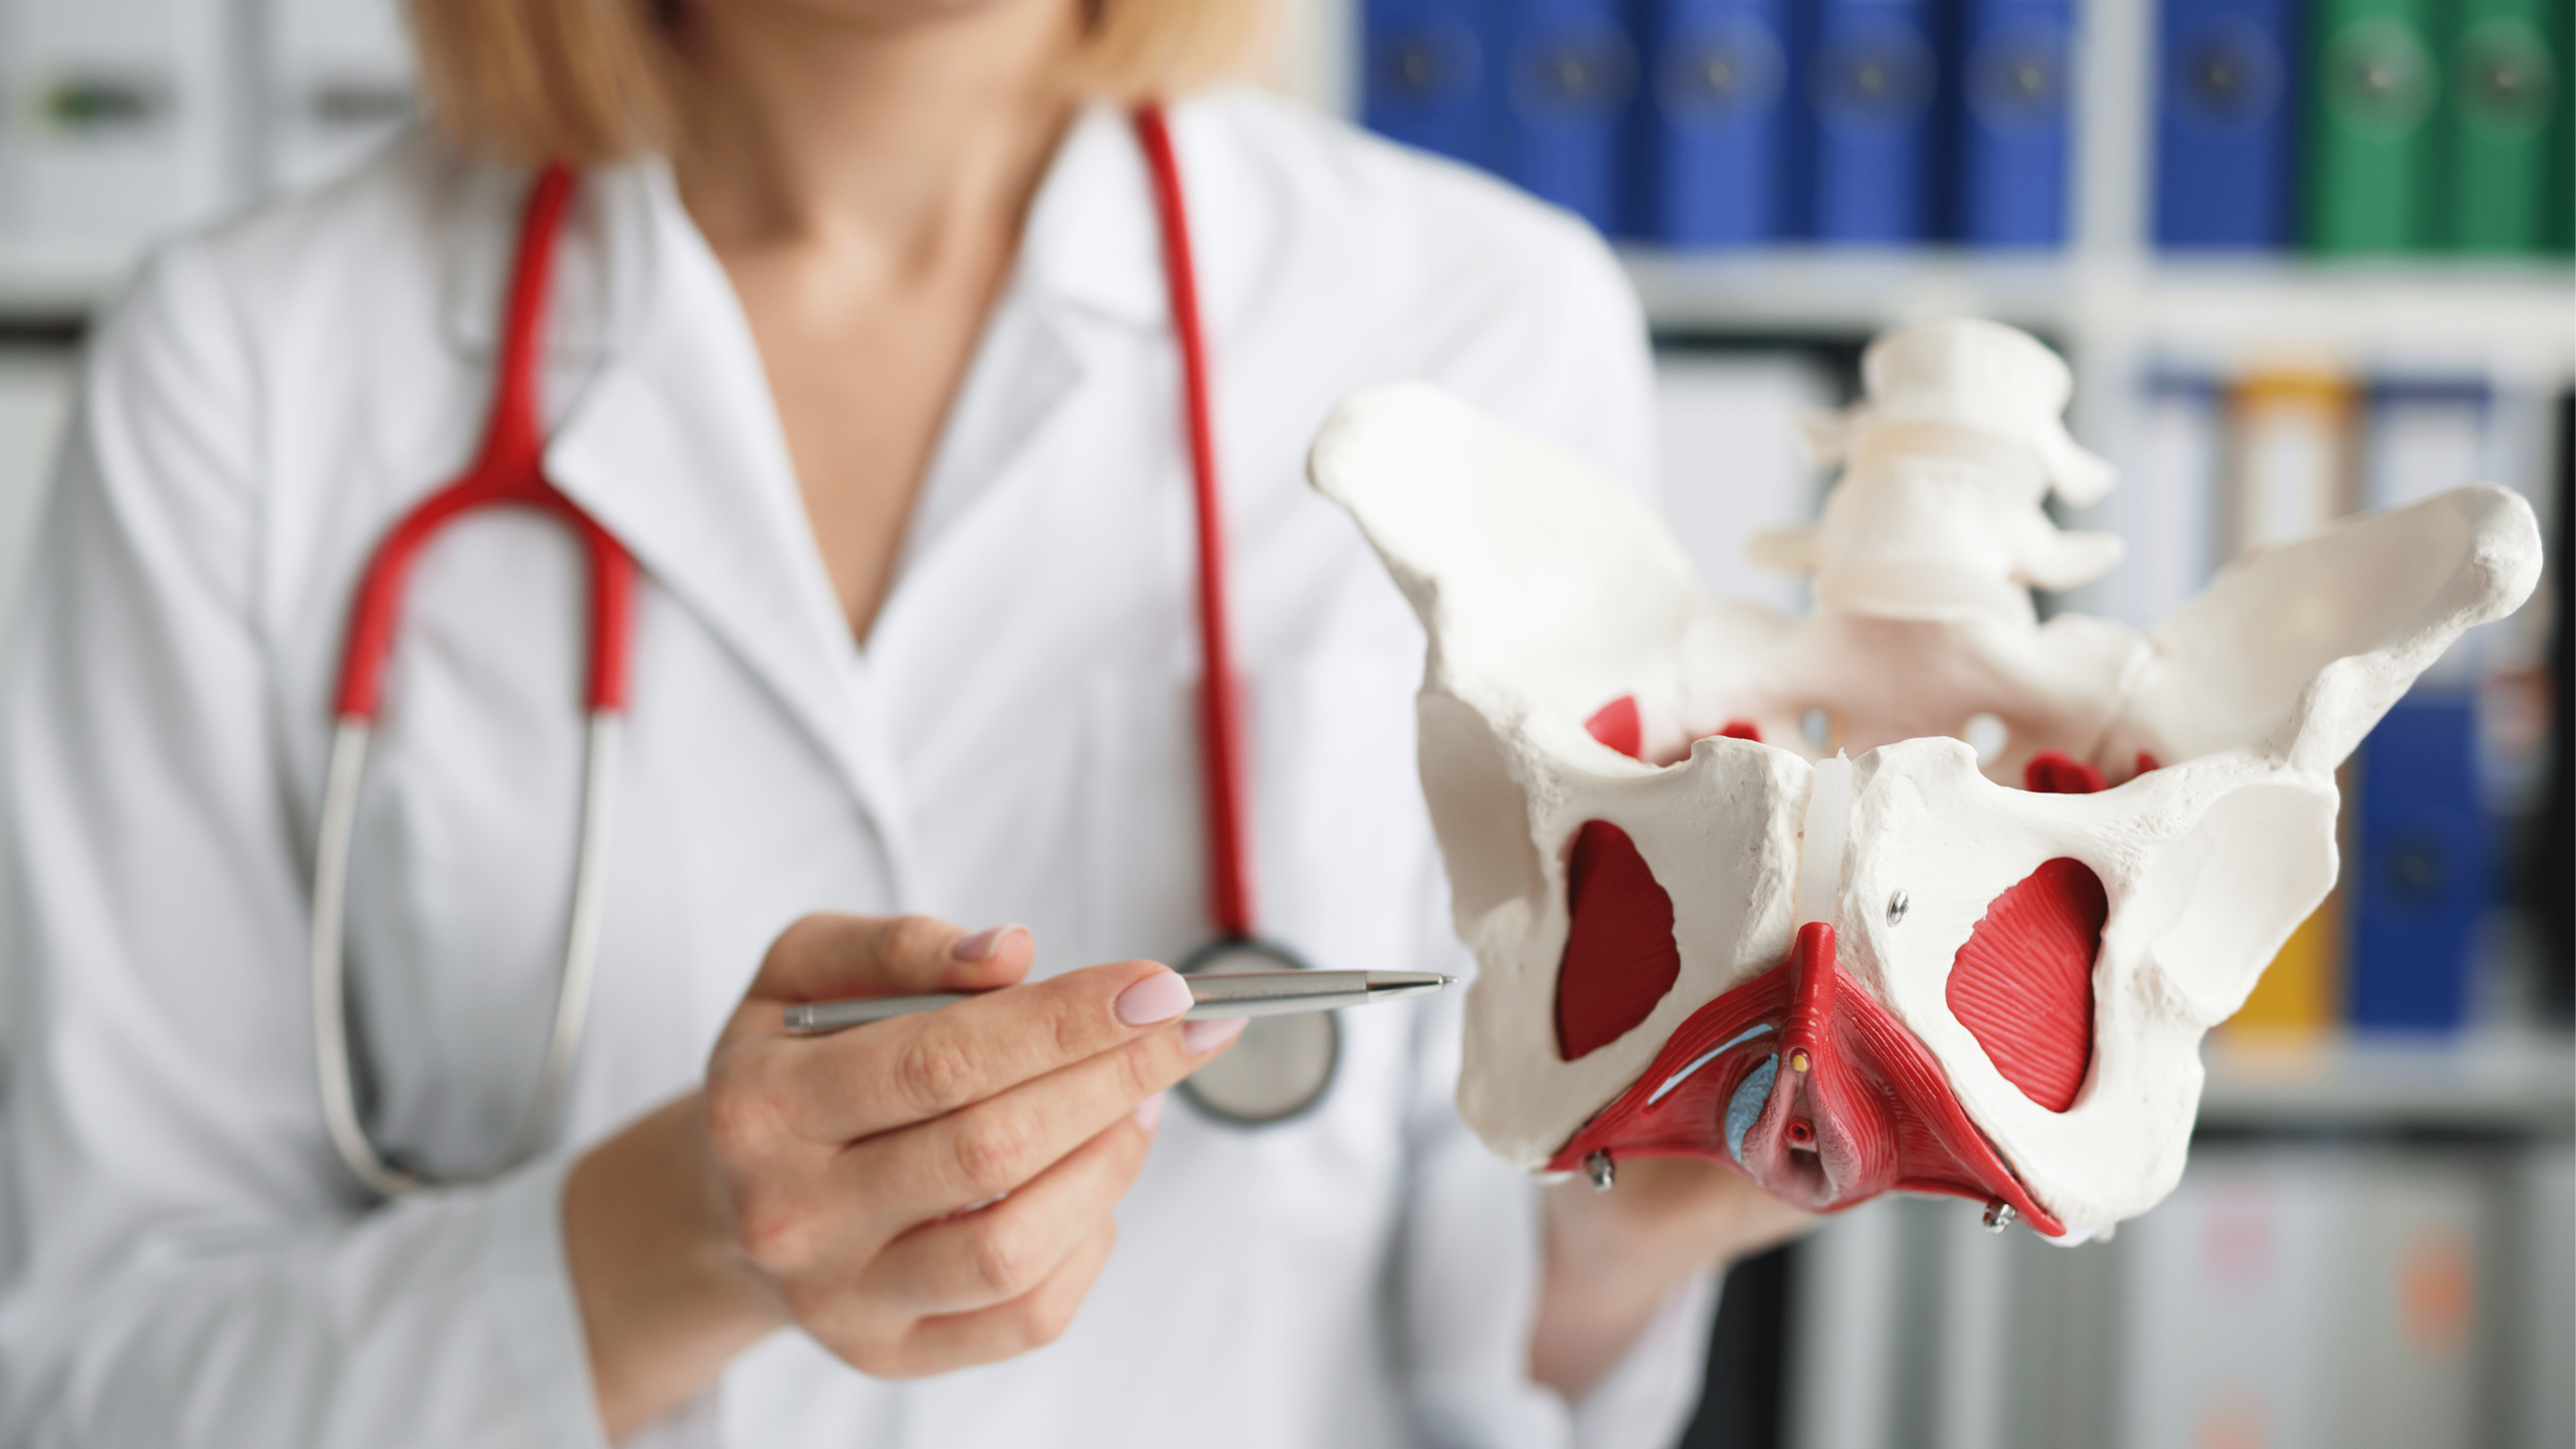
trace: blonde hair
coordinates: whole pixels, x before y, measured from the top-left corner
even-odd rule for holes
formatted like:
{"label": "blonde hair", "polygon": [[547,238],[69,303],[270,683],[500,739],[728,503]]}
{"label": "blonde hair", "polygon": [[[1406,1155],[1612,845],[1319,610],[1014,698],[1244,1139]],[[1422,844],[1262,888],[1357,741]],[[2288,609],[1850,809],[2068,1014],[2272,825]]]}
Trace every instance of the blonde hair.
{"label": "blonde hair", "polygon": [[[412,0],[408,7],[430,112],[443,131],[466,148],[526,162],[561,160],[583,165],[614,160],[668,141],[674,113],[672,27],[677,0]],[[1087,0],[1088,32],[1072,79],[1084,94],[1120,102],[1179,94],[1224,75],[1245,53],[1270,7],[1245,0]]]}

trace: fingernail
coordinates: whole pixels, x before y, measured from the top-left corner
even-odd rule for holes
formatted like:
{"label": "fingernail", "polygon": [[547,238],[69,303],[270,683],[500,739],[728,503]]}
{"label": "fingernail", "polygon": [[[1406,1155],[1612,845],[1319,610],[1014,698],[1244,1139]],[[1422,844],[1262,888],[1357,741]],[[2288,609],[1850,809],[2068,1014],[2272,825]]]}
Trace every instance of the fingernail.
{"label": "fingernail", "polygon": [[943,1223],[963,1218],[1006,1200],[1010,1195],[1010,1191],[1006,1190],[983,1199],[968,1204],[943,1215],[933,1221]]}
{"label": "fingernail", "polygon": [[954,960],[963,963],[980,963],[992,960],[998,953],[1003,941],[1012,933],[1026,928],[1016,925],[1005,925],[986,929],[960,939],[952,945],[950,954]]}
{"label": "fingernail", "polygon": [[1183,1031],[1183,1044],[1185,1049],[1194,1053],[1213,1051],[1231,1041],[1249,1024],[1246,1018],[1236,1018],[1196,1021],[1185,1024]]}
{"label": "fingernail", "polygon": [[1187,984],[1176,972],[1162,970],[1130,986],[1116,999],[1115,1012],[1121,1022],[1130,1026],[1146,1026],[1170,1020],[1186,1011],[1193,1003]]}
{"label": "fingernail", "polygon": [[1163,1110],[1166,1093],[1158,1092],[1139,1103],[1134,1111],[1136,1123],[1143,1132],[1150,1134],[1156,1129]]}

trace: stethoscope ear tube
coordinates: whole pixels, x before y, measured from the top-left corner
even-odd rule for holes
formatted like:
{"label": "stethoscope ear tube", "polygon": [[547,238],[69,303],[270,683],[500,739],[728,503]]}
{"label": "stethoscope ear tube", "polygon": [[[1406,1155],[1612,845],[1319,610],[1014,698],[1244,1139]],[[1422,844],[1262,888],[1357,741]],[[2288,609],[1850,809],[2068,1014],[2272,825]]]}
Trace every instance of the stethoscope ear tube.
{"label": "stethoscope ear tube", "polygon": [[[1177,155],[1161,110],[1149,104],[1133,113],[1134,130],[1146,160],[1163,248],[1173,332],[1181,355],[1184,409],[1192,476],[1198,562],[1197,601],[1202,668],[1200,703],[1211,914],[1219,936],[1183,963],[1183,974],[1274,965],[1298,970],[1307,964],[1293,952],[1257,936],[1247,840],[1249,828],[1243,771],[1246,757],[1228,626],[1224,536],[1208,357]],[[1324,1097],[1336,1074],[1341,1048],[1339,1023],[1327,1013],[1255,1020],[1231,1052],[1203,1067],[1182,1085],[1183,1097],[1216,1119],[1247,1128],[1272,1125],[1301,1116]]]}
{"label": "stethoscope ear tube", "polygon": [[[556,236],[576,180],[568,166],[544,167],[530,189],[510,291],[499,370],[482,449],[465,475],[422,501],[391,529],[358,583],[334,709],[335,727],[315,864],[310,969],[316,1064],[326,1130],[336,1152],[362,1184],[388,1199],[436,1181],[467,1182],[488,1179],[532,1158],[550,1139],[583,1030],[601,926],[609,821],[630,660],[635,563],[617,539],[545,478],[536,375]],[[530,507],[559,517],[578,534],[589,557],[592,614],[585,767],[575,884],[552,1025],[535,1093],[516,1131],[493,1159],[464,1174],[432,1174],[378,1152],[362,1119],[355,1082],[344,962],[349,860],[366,757],[399,624],[403,589],[417,555],[447,523],[493,504]]]}
{"label": "stethoscope ear tube", "polygon": [[322,814],[315,873],[310,970],[316,1057],[326,1131],[346,1167],[381,1199],[397,1197],[432,1183],[470,1183],[492,1179],[532,1159],[552,1137],[586,1020],[602,923],[614,786],[623,722],[618,711],[602,709],[589,714],[574,891],[553,1018],[538,1083],[516,1132],[490,1160],[462,1173],[432,1174],[380,1153],[362,1120],[356,1100],[346,1001],[345,940],[347,886],[356,814],[373,724],[363,717],[344,717],[335,728]]}
{"label": "stethoscope ear tube", "polygon": [[357,802],[372,725],[362,718],[343,718],[334,729],[315,868],[309,968],[317,1069],[325,1127],[336,1151],[355,1176],[379,1197],[395,1197],[419,1185],[415,1178],[390,1166],[376,1151],[358,1117],[349,1048],[343,942],[348,869]]}

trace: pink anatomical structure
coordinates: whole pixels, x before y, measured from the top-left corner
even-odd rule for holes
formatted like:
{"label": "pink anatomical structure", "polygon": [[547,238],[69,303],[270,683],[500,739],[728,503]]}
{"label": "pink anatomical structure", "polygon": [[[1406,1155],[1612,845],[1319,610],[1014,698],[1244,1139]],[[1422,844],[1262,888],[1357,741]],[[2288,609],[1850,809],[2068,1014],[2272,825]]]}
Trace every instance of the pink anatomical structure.
{"label": "pink anatomical structure", "polygon": [[1469,1002],[1460,1107],[1491,1148],[1532,1170],[1612,1176],[1620,1159],[1680,1155],[1735,1165],[1786,1200],[1832,1211],[1892,1189],[1964,1196],[2062,1241],[2083,1240],[2155,1204],[2178,1180],[2202,1081],[2197,1047],[2334,883],[2337,764],[2461,631],[2518,607],[2541,567],[2536,523],[2519,497],[2480,485],[2332,527],[2233,564],[2206,593],[2149,634],[2082,614],[2036,619],[2028,589],[2081,585],[2118,563],[2117,539],[2056,529],[2040,507],[2050,490],[2080,505],[2108,491],[2112,475],[2061,427],[2071,380],[2054,354],[2008,327],[1955,321],[1890,333],[1865,356],[1866,398],[1816,435],[1844,471],[1815,528],[1763,538],[1757,557],[1814,574],[1816,610],[1804,619],[1705,595],[1677,541],[1629,491],[1581,460],[1419,385],[1383,387],[1347,400],[1314,445],[1313,481],[1354,514],[1430,633],[1419,711],[1422,778],[1452,884],[1456,924],[1481,964]]}

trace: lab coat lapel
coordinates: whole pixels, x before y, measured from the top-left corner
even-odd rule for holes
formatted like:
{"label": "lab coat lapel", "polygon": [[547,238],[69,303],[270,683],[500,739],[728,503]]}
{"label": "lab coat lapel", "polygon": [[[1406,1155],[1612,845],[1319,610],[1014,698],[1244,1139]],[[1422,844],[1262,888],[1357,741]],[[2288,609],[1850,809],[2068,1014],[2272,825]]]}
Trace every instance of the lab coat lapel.
{"label": "lab coat lapel", "polygon": [[1086,470],[1066,467],[1048,429],[1102,400],[1100,391],[1133,379],[1133,339],[1167,331],[1168,308],[1160,241],[1140,152],[1123,113],[1100,105],[1076,118],[1031,205],[1013,275],[989,320],[932,458],[898,561],[896,581],[872,635],[871,653],[902,652],[905,636],[958,603],[955,590],[985,586],[985,521],[1012,508],[1022,491],[1056,480],[1082,486]]}
{"label": "lab coat lapel", "polygon": [[888,638],[888,618],[917,612],[943,579],[947,540],[976,532],[973,523],[1055,469],[1046,468],[1046,431],[1071,401],[1117,368],[1102,366],[1101,349],[1124,334],[1160,326],[1165,308],[1159,293],[1159,242],[1144,212],[1143,174],[1121,116],[1099,107],[1076,120],[1031,205],[1013,275],[989,318],[926,474],[898,561],[896,580],[874,638]]}
{"label": "lab coat lapel", "polygon": [[886,852],[896,901],[909,902],[907,809],[875,697],[814,544],[758,351],[720,265],[680,209],[664,171],[648,165],[601,176],[600,185],[638,188],[637,205],[618,207],[606,242],[611,249],[649,255],[652,274],[634,316],[613,328],[619,344],[577,395],[546,451],[551,480],[624,542],[650,578],[715,633],[795,718],[858,801]]}

